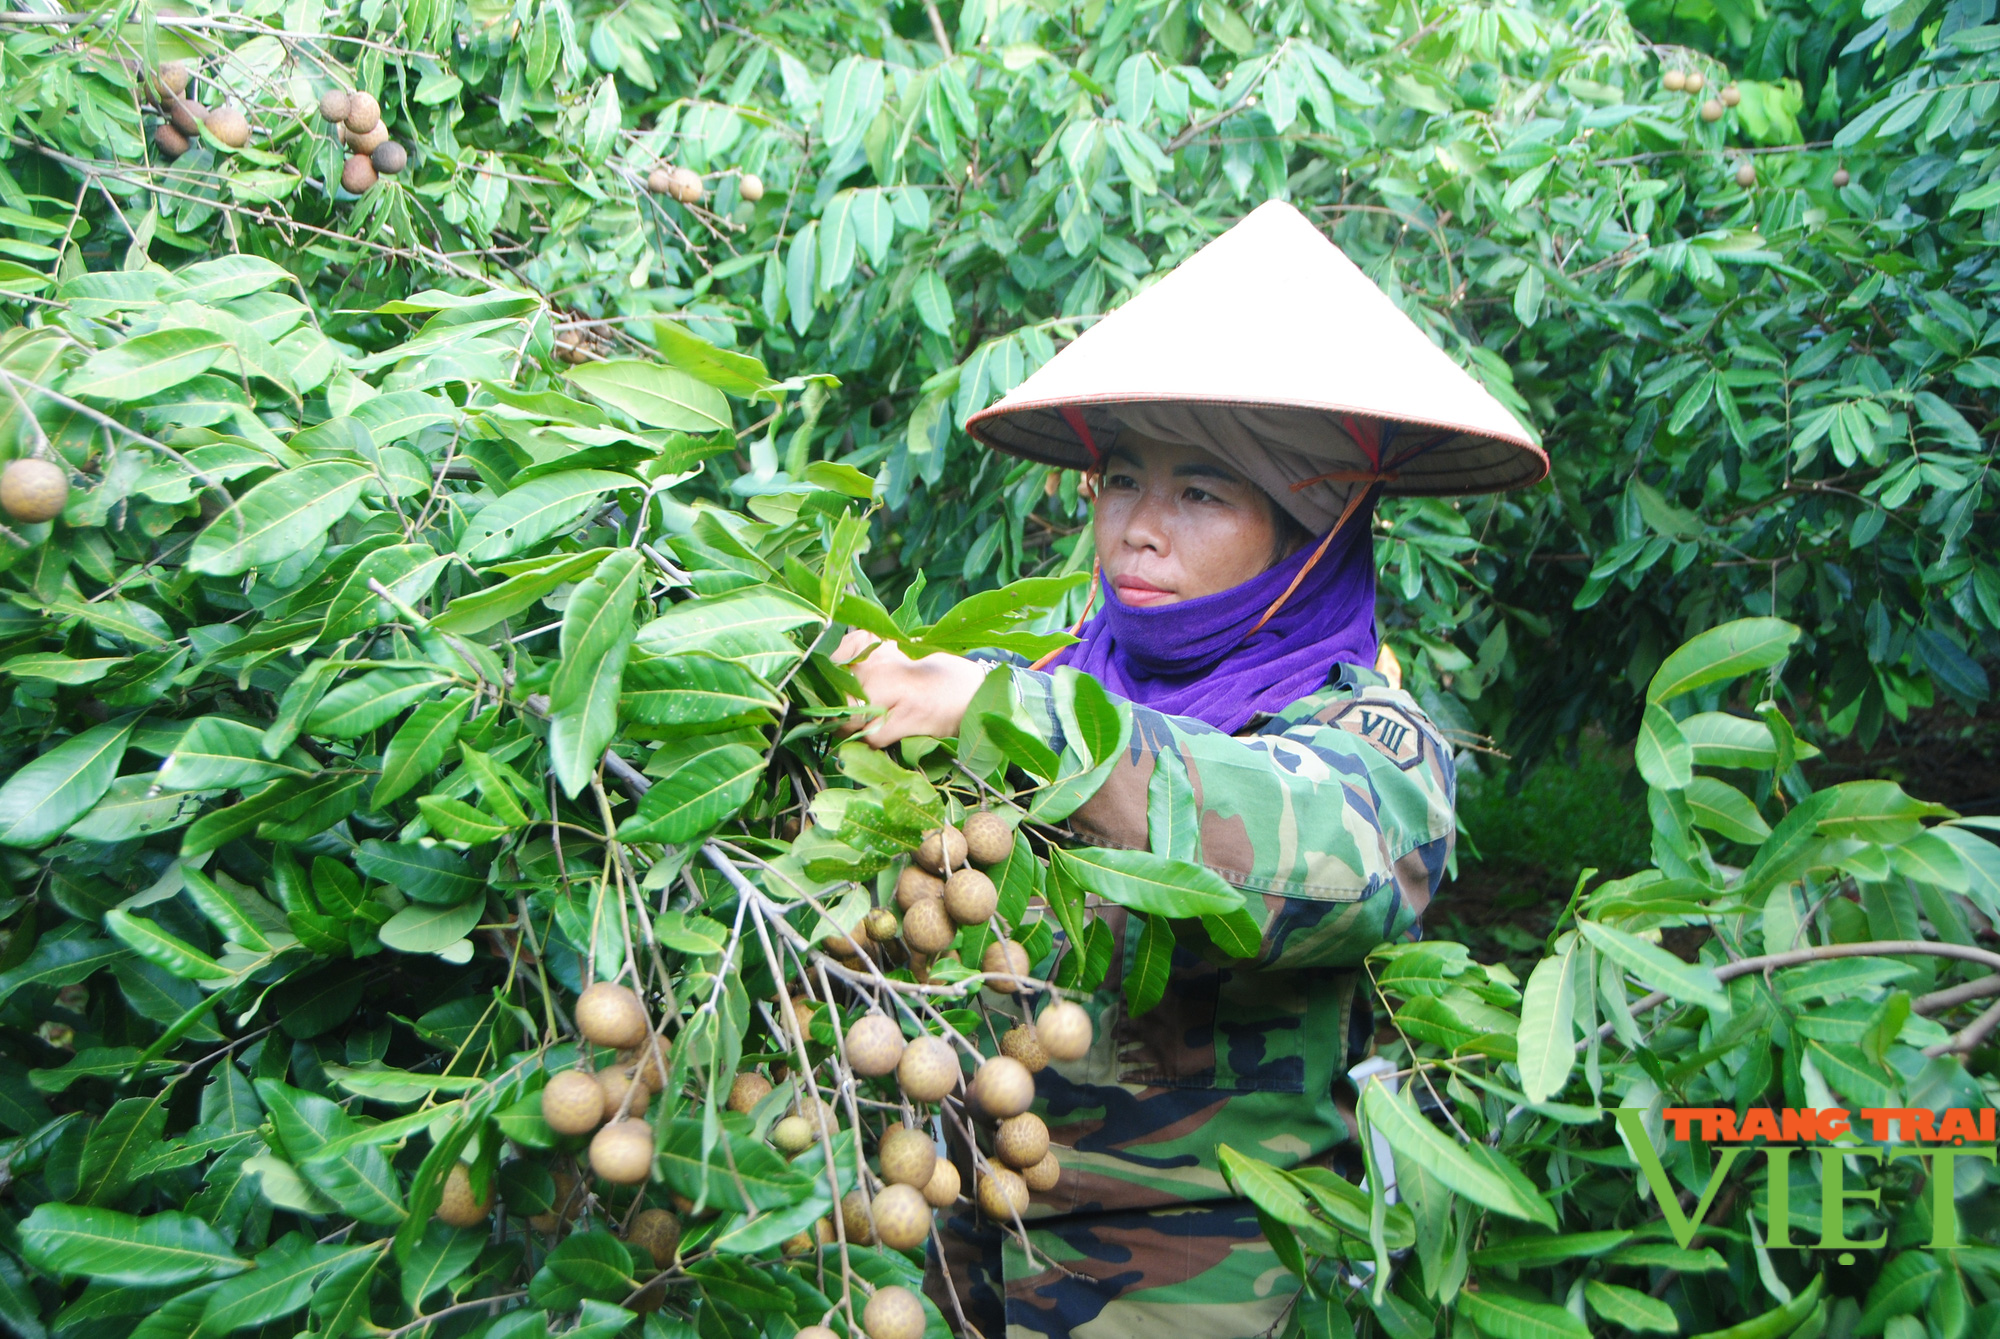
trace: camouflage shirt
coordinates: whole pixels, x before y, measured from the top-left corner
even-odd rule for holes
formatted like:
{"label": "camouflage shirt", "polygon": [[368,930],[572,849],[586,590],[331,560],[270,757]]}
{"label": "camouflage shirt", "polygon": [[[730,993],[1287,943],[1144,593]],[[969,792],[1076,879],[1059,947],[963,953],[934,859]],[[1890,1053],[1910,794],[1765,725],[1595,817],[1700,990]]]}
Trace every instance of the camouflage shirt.
{"label": "camouflage shirt", "polygon": [[[1183,1339],[1212,1332],[1194,1319],[1220,1306],[1220,1333],[1255,1333],[1251,1314],[1282,1307],[1296,1287],[1265,1245],[1249,1207],[1235,1200],[1217,1165],[1220,1144],[1286,1167],[1325,1158],[1350,1135],[1335,1106],[1335,1085],[1368,1041],[1366,1000],[1356,1014],[1356,967],[1375,944],[1415,934],[1454,844],[1455,772],[1450,749],[1413,699],[1367,668],[1337,665],[1326,687],[1238,736],[1137,706],[1130,749],[1069,824],[1087,842],[1200,861],[1235,886],[1262,895],[1263,941],[1256,960],[1220,965],[1177,947],[1163,1002],[1142,1016],[1128,1017],[1116,967],[1087,1004],[1097,1026],[1091,1053],[1040,1074],[1036,1109],[1049,1126],[1063,1172],[1056,1188],[1034,1195],[1027,1215],[1037,1259],[971,1217],[953,1221],[947,1252],[962,1298],[974,1298],[973,1324],[994,1339],[1002,1298],[1009,1335],[1133,1335],[1172,1322]],[[1035,724],[1052,750],[1063,746],[1050,675],[1015,669],[1016,721]],[[1096,911],[1127,938],[1127,958],[1140,924],[1108,905]]]}

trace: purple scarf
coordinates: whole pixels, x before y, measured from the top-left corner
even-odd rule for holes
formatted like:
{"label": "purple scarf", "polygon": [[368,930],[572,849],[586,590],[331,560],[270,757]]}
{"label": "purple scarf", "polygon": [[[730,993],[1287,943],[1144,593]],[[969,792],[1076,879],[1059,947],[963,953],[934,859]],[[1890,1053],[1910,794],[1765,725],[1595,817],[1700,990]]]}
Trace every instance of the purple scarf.
{"label": "purple scarf", "polygon": [[1371,533],[1372,503],[1360,507],[1279,611],[1246,641],[1246,634],[1311,558],[1317,539],[1255,578],[1222,592],[1151,609],[1123,605],[1105,579],[1098,594],[1099,610],[1081,631],[1082,641],[1061,651],[1049,665],[1069,664],[1099,679],[1111,692],[1165,714],[1194,717],[1232,735],[1258,716],[1272,715],[1323,686],[1336,662],[1373,666],[1379,649],[1374,625],[1375,583]]}

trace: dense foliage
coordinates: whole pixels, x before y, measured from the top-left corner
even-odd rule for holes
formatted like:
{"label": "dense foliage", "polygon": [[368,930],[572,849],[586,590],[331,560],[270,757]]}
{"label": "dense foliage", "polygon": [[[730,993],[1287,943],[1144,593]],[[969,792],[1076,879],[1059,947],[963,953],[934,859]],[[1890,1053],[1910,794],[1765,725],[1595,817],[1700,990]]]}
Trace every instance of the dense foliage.
{"label": "dense foliage", "polygon": [[[1402,1092],[1370,1086],[1371,1188],[1240,1158],[1231,1172],[1311,1291],[1298,1332],[1550,1336],[1600,1329],[1905,1335],[1921,1310],[1942,1339],[1990,1329],[2000,1273],[1979,1164],[1958,1166],[1965,1251],[1932,1251],[1923,1165],[1851,1161],[1850,1238],[1890,1237],[1853,1263],[1772,1242],[1761,1162],[1686,1246],[1605,1110],[1673,1106],[1989,1106],[1994,847],[1887,781],[1811,790],[1805,738],[1873,731],[1937,694],[1979,700],[2000,608],[1991,551],[1988,260],[2000,189],[1986,181],[1996,27],[1976,4],[1807,9],[1231,6],[678,7],[425,4],[4,17],[0,450],[57,464],[72,486],[59,518],[0,532],[5,950],[0,950],[0,1321],[30,1339],[382,1333],[788,1334],[821,1320],[851,1333],[869,1298],[915,1281],[915,1254],[870,1244],[871,1154],[892,1117],[971,1123],[963,1091],[937,1107],[847,1061],[846,1032],[870,1011],[954,1040],[1009,1020],[1002,933],[1057,990],[1090,989],[1120,951],[1093,912],[1104,901],[1138,912],[1125,1005],[1156,1001],[1174,942],[1228,955],[1253,941],[1263,908],[1189,864],[1062,846],[1062,824],[1128,736],[1129,715],[1085,678],[1060,681],[1068,750],[1057,756],[983,700],[964,739],[877,754],[835,733],[851,683],[825,653],[850,625],[920,647],[1041,649],[1088,567],[1076,481],[974,452],[956,426],[1082,325],[1266,195],[1291,195],[1552,444],[1555,482],[1515,498],[1390,504],[1378,540],[1391,633],[1440,719],[1536,747],[1597,716],[1637,733],[1655,868],[1580,892],[1525,982],[1446,943],[1386,948],[1371,964]],[[953,953],[912,958],[881,916],[925,830],[983,808],[1018,834],[990,865],[997,922],[942,923]],[[657,1150],[644,1184],[591,1178],[588,1133],[559,1134],[543,1116],[549,1077],[579,1066],[623,1072]],[[405,170],[351,170],[318,102],[356,87],[373,92]],[[576,1002],[593,980],[634,988],[659,1051],[582,1045]],[[1704,1145],[1661,1143],[1691,1207],[1712,1167]],[[1821,1183],[1797,1158],[1792,1215],[1809,1221]],[[1701,73],[1716,102],[1664,88],[1661,70]]]}

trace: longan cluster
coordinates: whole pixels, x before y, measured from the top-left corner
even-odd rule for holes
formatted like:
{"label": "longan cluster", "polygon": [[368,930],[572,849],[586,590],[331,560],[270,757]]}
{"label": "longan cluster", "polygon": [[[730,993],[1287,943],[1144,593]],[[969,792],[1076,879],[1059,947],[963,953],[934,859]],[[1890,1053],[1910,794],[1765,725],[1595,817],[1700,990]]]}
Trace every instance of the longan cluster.
{"label": "longan cluster", "polygon": [[349,153],[341,174],[342,189],[359,196],[374,186],[382,175],[398,175],[409,166],[408,148],[390,138],[377,97],[365,90],[347,91],[335,88],[322,93],[318,104],[321,117],[332,125]]}
{"label": "longan cluster", "polygon": [[210,110],[187,95],[194,71],[185,62],[169,62],[140,84],[152,95],[153,104],[162,119],[153,127],[154,148],[169,161],[187,152],[206,130],[208,137],[228,149],[243,149],[251,139],[251,126],[244,112],[230,100]]}
{"label": "longan cluster", "polygon": [[642,1119],[654,1093],[663,1085],[663,1044],[651,1033],[642,1002],[629,988],[604,981],[585,988],[576,1005],[577,1029],[591,1046],[615,1048],[622,1059],[593,1073],[574,1068],[553,1075],[541,1092],[542,1115],[552,1129],[565,1136],[594,1133],[589,1148],[589,1162],[596,1175],[615,1185],[638,1185],[650,1177],[655,1147],[654,1130]]}

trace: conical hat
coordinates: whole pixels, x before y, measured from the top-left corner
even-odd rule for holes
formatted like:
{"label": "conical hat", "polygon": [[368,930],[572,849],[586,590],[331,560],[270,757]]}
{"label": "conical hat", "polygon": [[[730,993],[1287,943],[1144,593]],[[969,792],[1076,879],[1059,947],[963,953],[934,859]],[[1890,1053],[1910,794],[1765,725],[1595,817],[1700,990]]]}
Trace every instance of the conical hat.
{"label": "conical hat", "polygon": [[1108,442],[1122,426],[1162,439],[1209,447],[1230,459],[1232,440],[1266,459],[1251,476],[1299,513],[1267,477],[1276,469],[1281,485],[1340,470],[1382,476],[1389,492],[1432,495],[1494,492],[1534,483],[1547,474],[1548,457],[1510,412],[1435,345],[1346,255],[1290,204],[1274,201],[1264,205],[1082,335],[998,403],[972,416],[967,429],[977,439],[1011,454],[1070,469],[1093,465],[1092,445]]}

